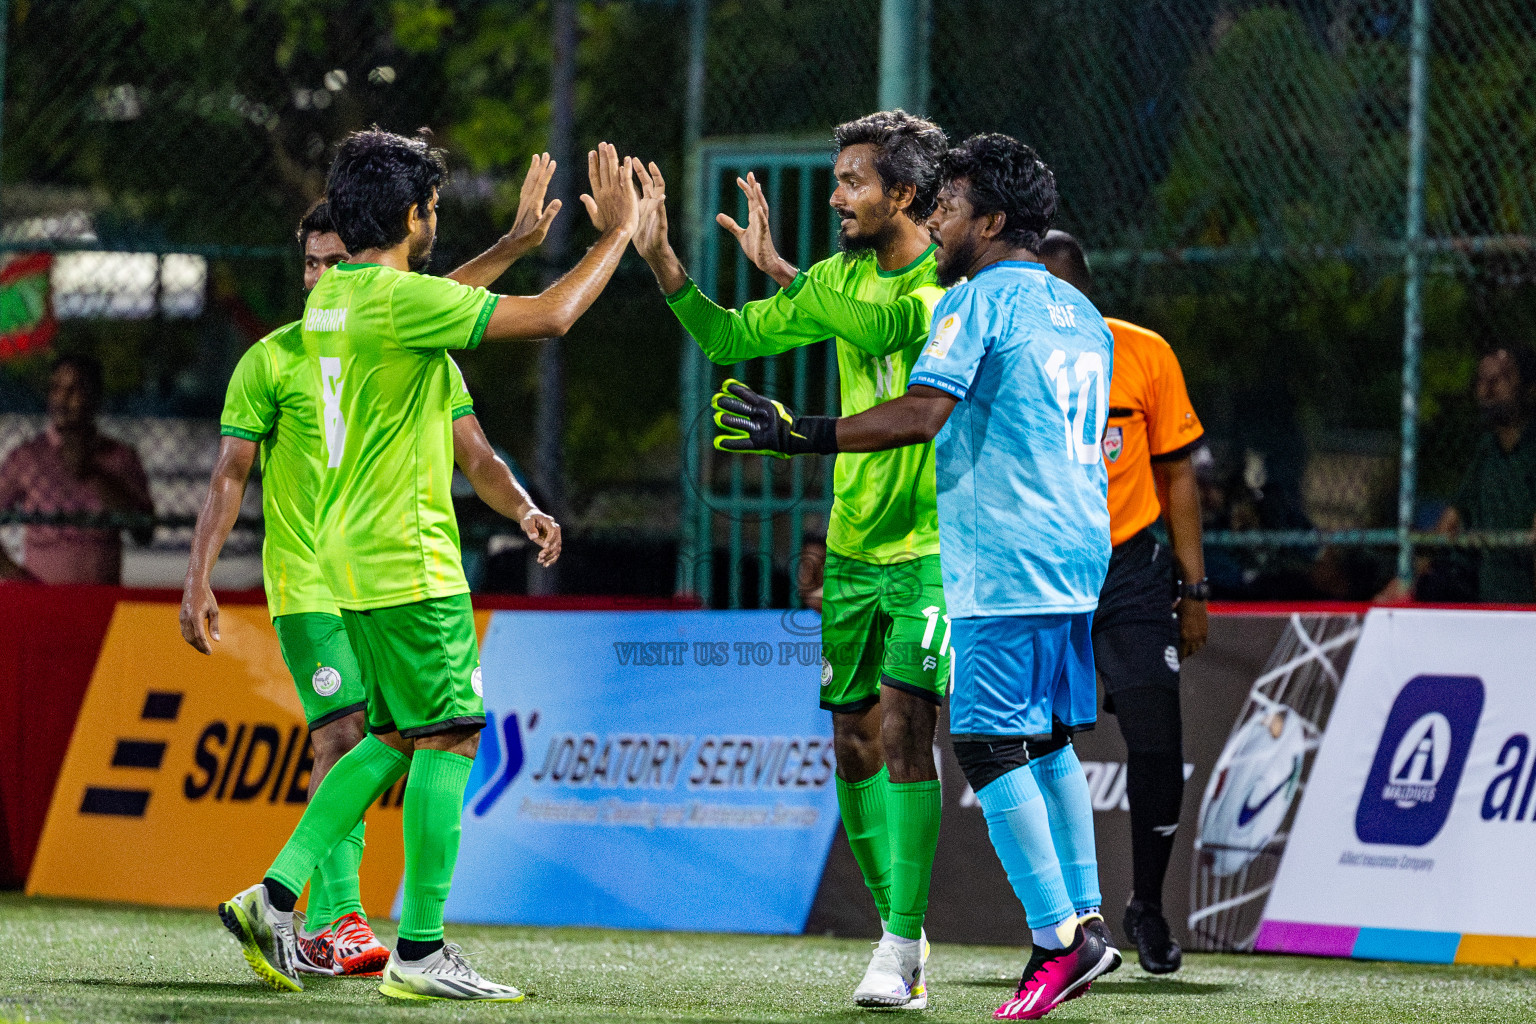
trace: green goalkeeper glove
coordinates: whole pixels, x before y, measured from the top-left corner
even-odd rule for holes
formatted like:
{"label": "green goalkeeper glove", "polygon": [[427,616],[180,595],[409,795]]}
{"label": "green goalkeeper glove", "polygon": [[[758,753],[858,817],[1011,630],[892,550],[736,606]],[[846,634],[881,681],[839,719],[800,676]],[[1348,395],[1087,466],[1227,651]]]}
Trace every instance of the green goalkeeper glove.
{"label": "green goalkeeper glove", "polygon": [[803,454],[832,454],[836,452],[835,417],[797,417],[779,402],[758,394],[739,381],[728,379],[712,399],[715,423],[721,432],[714,440],[714,448],[729,453],[765,455],[782,458]]}

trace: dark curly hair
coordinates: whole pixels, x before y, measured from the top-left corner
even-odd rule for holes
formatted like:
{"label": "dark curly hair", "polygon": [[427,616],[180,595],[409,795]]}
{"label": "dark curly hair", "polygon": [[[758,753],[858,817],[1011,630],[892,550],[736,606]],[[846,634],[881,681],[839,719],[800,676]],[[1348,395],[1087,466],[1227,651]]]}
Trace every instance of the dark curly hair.
{"label": "dark curly hair", "polygon": [[350,134],[340,145],[328,175],[326,199],[335,228],[349,252],[358,253],[368,249],[389,249],[407,237],[406,216],[414,205],[424,217],[429,211],[433,190],[445,183],[448,175],[445,152],[431,147],[425,137],[408,138],[376,127]]}
{"label": "dark curly hair", "polygon": [[966,194],[977,217],[1000,211],[1006,216],[999,238],[1012,245],[1037,251],[1058,210],[1058,195],[1053,173],[1031,147],[1003,134],[985,133],[970,137],[947,153],[943,161],[943,179],[946,185],[963,179],[966,184]]}
{"label": "dark curly hair", "polygon": [[915,191],[912,202],[904,212],[915,222],[921,223],[933,212],[941,184],[940,165],[949,142],[945,132],[932,121],[896,109],[871,114],[836,126],[834,134],[839,152],[853,145],[868,144],[876,148],[875,168],[884,189],[889,193],[904,185],[912,185]]}
{"label": "dark curly hair", "polygon": [[327,201],[323,198],[314,203],[303,216],[297,229],[296,236],[301,248],[307,245],[310,235],[333,233],[337,231],[332,219]]}

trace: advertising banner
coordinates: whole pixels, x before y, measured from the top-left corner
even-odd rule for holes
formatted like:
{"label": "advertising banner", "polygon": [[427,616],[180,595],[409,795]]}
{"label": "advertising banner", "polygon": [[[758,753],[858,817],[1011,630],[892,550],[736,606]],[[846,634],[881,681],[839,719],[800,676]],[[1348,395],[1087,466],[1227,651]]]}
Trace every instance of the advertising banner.
{"label": "advertising banner", "polygon": [[445,911],[450,921],[760,932],[801,932],[838,822],[830,715],[817,707],[820,670],[819,623],[809,614],[802,630],[786,612],[537,613],[496,614],[481,647],[487,721],[470,783],[457,871]]}
{"label": "advertising banner", "polygon": [[1528,881],[1536,872],[1536,844],[1529,841],[1536,812],[1536,759],[1531,756],[1536,717],[1529,667],[1536,663],[1536,614],[1522,611],[1371,610],[1325,736],[1255,943],[1256,950],[1433,962],[1536,963],[1536,892]]}
{"label": "advertising banner", "polygon": [[[180,636],[176,603],[118,601],[71,739],[28,880],[27,894],[171,906],[209,907],[259,880],[304,810],[312,758],[301,706],[263,605],[225,605],[221,610],[222,641],[211,658],[197,653]],[[369,810],[367,848],[362,864],[362,899],[369,913],[387,914],[404,870],[400,828],[402,781]]]}

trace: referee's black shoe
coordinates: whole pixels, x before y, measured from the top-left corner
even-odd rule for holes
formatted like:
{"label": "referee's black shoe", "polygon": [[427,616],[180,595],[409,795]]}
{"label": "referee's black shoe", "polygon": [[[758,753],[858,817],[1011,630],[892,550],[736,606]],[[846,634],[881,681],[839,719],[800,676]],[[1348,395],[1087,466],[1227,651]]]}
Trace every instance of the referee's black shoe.
{"label": "referee's black shoe", "polygon": [[1159,905],[1133,899],[1127,907],[1123,922],[1124,932],[1137,946],[1141,968],[1153,974],[1168,974],[1180,969],[1182,962],[1182,950],[1173,938]]}

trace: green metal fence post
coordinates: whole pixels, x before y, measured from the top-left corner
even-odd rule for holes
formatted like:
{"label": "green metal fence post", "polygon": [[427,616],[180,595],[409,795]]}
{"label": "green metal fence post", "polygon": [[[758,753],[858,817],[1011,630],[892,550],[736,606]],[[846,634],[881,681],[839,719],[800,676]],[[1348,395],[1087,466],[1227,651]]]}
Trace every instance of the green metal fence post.
{"label": "green metal fence post", "polygon": [[1409,85],[1409,150],[1405,242],[1405,296],[1403,350],[1401,441],[1397,576],[1404,585],[1413,583],[1413,547],[1411,538],[1416,502],[1417,452],[1417,425],[1420,383],[1420,354],[1423,332],[1423,312],[1422,308],[1426,123],[1429,0],[1414,0],[1412,8]]}
{"label": "green metal fence post", "polygon": [[[710,551],[708,534],[698,532],[699,489],[702,485],[702,466],[698,440],[689,431],[697,414],[692,404],[697,393],[702,356],[693,339],[684,332],[679,362],[678,423],[681,436],[679,536],[675,590],[679,596],[701,594],[697,570],[701,552]],[[704,128],[705,49],[707,38],[708,0],[689,0],[684,140],[685,165],[682,227],[683,248],[690,266],[697,266],[699,258],[698,227],[702,176],[700,146]]]}
{"label": "green metal fence post", "polygon": [[927,49],[929,0],[882,0],[880,42],[880,73],[878,102],[881,109],[887,110],[899,107],[915,112],[922,112],[927,104],[928,72],[927,68],[928,56]]}

